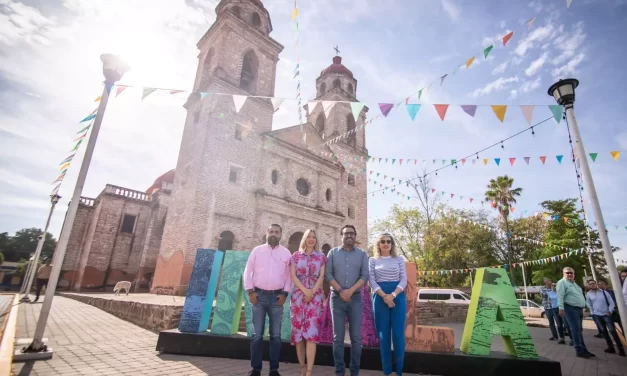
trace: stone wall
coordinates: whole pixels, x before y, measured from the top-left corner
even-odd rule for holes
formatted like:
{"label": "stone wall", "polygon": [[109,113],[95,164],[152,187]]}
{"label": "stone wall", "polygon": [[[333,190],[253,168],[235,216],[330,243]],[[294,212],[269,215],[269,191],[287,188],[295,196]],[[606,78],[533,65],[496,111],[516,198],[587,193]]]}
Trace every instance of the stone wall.
{"label": "stone wall", "polygon": [[465,323],[469,305],[463,304],[458,304],[427,302],[420,302],[417,306],[417,325],[440,325],[446,323]]}

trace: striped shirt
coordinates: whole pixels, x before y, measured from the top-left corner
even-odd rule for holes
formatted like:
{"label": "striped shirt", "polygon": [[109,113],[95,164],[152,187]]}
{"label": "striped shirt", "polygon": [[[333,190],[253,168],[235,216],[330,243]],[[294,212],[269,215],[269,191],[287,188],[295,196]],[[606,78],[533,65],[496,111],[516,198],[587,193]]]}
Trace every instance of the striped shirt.
{"label": "striped shirt", "polygon": [[404,260],[400,257],[390,257],[392,256],[384,257],[382,256],[378,258],[373,257],[369,259],[369,282],[373,293],[380,289],[380,287],[377,282],[399,282],[397,287],[403,290],[406,288],[407,282],[407,278],[405,264]]}

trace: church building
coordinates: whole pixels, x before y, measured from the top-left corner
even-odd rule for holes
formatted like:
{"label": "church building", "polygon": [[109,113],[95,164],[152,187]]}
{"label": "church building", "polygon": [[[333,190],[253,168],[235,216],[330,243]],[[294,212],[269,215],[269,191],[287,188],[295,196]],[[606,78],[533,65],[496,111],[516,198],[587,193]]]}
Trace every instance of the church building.
{"label": "church building", "polygon": [[[103,249],[86,250],[84,244],[97,235],[92,231],[72,232],[72,237],[83,237],[68,248],[68,258],[80,258],[75,269],[67,270],[68,274],[84,275],[94,269],[110,286],[120,280],[130,280],[143,285],[151,278],[150,291],[159,294],[183,295],[186,291],[197,249],[248,250],[263,243],[267,227],[274,222],[283,227],[282,243],[293,252],[297,249],[304,231],[310,227],[316,231],[320,248],[325,251],[341,244],[340,229],[347,223],[357,228],[357,239],[364,248],[367,243],[367,177],[364,173],[367,157],[364,127],[368,108],[364,107],[355,119],[349,102],[356,102],[357,80],[337,55],[316,80],[316,96],[305,105],[306,123],[272,131],[274,108],[270,98],[274,96],[277,65],[283,46],[271,37],[272,26],[269,14],[260,0],[222,0],[216,8],[216,20],[198,43],[198,67],[193,90],[185,105],[187,112],[177,165],[167,188],[145,193],[150,204],[159,199],[159,214],[147,213],[136,221],[139,228],[142,220],[155,220],[152,234],[147,234],[148,224],[142,232],[143,255],[126,255],[129,260],[137,258],[148,262],[118,265],[125,273],[110,270],[116,262],[100,263],[88,253],[111,255],[117,245],[107,242],[97,245]],[[233,95],[248,96],[242,108],[236,112]],[[112,231],[121,232],[126,215],[122,209],[117,219],[121,225]],[[348,136],[328,145],[323,142],[352,130]],[[325,114],[322,101],[334,101],[335,105]],[[349,169],[337,161],[350,161]],[[98,206],[98,197],[91,205]]]}

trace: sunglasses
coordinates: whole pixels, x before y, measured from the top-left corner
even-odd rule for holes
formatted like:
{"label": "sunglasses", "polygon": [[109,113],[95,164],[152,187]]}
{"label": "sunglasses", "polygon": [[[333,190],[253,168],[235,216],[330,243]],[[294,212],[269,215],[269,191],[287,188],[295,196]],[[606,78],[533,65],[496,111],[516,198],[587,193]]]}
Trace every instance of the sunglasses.
{"label": "sunglasses", "polygon": [[355,232],[345,232],[344,231],[343,236],[355,236]]}
{"label": "sunglasses", "polygon": [[392,244],[392,240],[380,240],[380,244]]}
{"label": "sunglasses", "polygon": [[570,275],[574,274],[574,272],[564,272],[564,274]]}

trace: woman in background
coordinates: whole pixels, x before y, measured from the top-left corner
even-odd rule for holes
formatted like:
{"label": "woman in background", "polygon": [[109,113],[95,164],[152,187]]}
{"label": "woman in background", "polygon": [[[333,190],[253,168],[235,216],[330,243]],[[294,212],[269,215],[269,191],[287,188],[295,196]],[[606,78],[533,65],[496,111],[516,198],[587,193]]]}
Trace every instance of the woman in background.
{"label": "woman in background", "polygon": [[407,284],[407,277],[404,259],[397,256],[393,237],[388,233],[383,233],[378,237],[374,250],[374,256],[369,261],[369,282],[374,295],[373,304],[374,321],[380,345],[380,352],[384,375],[392,375],[392,363],[391,344],[394,348],[395,368],[396,375],[401,376],[404,362],[405,342],[404,336],[406,315],[406,299],[404,291]]}
{"label": "woman in background", "polygon": [[301,376],[311,376],[316,352],[316,346],[319,341],[319,329],[322,315],[323,299],[323,293],[322,288],[325,272],[326,258],[324,254],[316,249],[318,241],[314,229],[307,229],[303,235],[298,251],[293,254],[290,267],[293,286],[290,303],[290,314],[292,327],[291,342],[295,346],[299,363]]}

